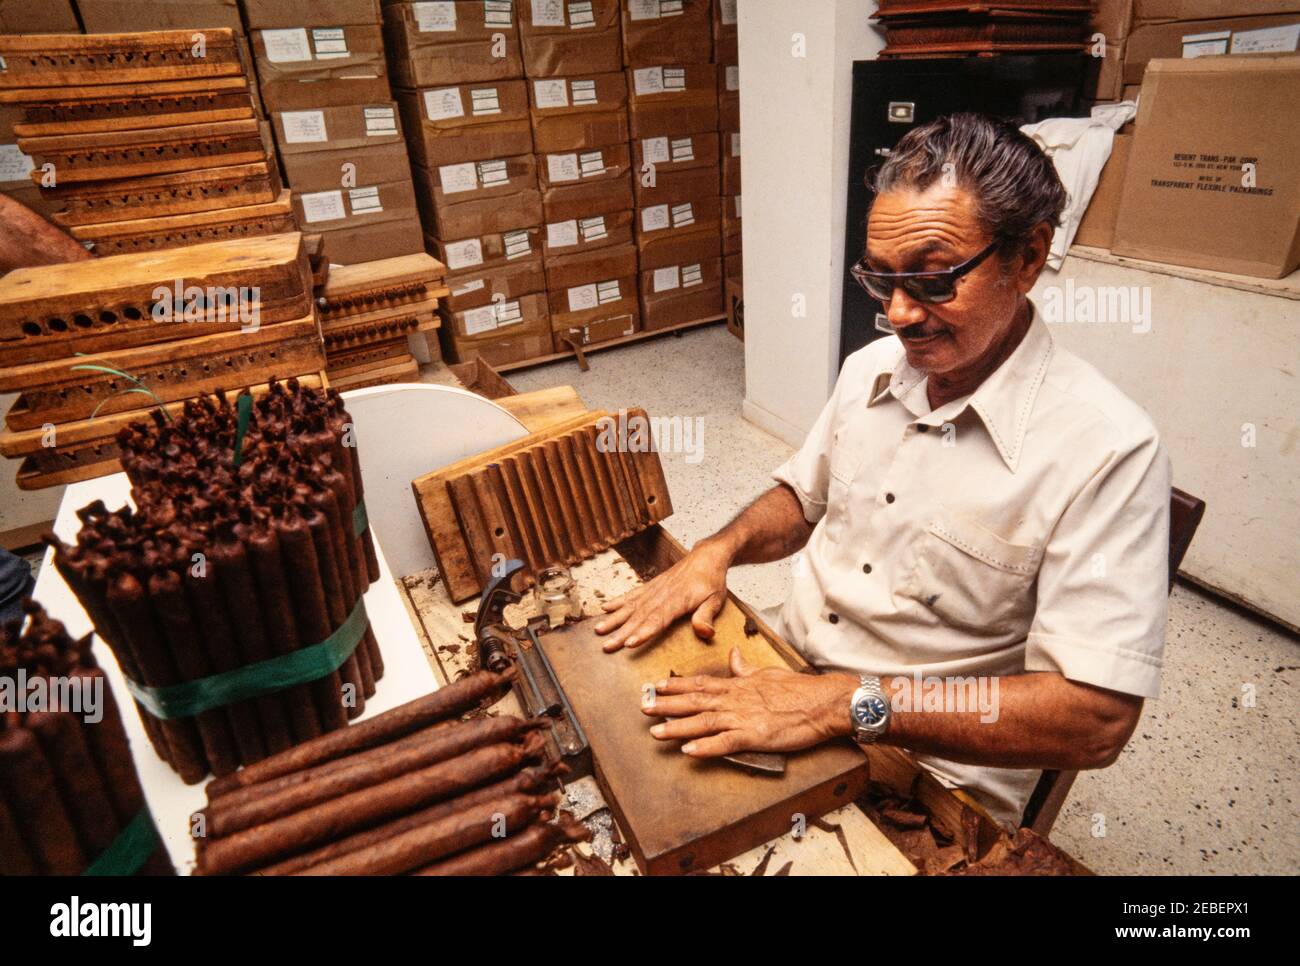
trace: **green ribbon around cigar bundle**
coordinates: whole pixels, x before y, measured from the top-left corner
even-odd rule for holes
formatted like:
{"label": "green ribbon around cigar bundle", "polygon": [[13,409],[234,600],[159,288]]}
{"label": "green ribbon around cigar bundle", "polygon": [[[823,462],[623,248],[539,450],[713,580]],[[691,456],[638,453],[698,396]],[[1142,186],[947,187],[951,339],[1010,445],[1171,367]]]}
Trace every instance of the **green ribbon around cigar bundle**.
{"label": "green ribbon around cigar bundle", "polygon": [[158,845],[158,839],[152,815],[146,804],[118,834],[112,843],[82,872],[82,876],[131,876],[136,874]]}

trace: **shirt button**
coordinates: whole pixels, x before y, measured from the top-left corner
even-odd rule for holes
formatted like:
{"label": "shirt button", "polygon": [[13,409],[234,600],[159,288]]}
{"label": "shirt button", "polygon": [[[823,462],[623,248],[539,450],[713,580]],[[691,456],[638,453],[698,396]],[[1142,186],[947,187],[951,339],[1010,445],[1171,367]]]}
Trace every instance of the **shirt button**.
{"label": "shirt button", "polygon": [[872,565],[869,563],[863,563],[862,569],[864,574],[870,574],[872,571]]}
{"label": "shirt button", "polygon": [[895,500],[894,494],[890,493],[885,493],[885,502],[888,504],[892,504]]}
{"label": "shirt button", "polygon": [[828,619],[831,624],[837,624],[839,620],[839,615],[835,613],[831,613],[828,615]]}
{"label": "shirt button", "polygon": [[917,432],[922,433],[927,433],[930,428],[927,424],[916,424]]}

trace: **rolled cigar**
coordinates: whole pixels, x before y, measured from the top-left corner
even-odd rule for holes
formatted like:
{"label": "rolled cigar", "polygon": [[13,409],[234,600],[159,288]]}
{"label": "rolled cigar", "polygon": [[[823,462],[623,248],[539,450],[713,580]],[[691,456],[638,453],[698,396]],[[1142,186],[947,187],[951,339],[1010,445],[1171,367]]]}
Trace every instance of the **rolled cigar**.
{"label": "rolled cigar", "polygon": [[103,682],[102,721],[83,730],[88,750],[105,788],[119,825],[123,825],[132,819],[143,805],[143,794],[134,765],[120,712],[102,671],[97,668],[76,671],[76,676],[92,680],[99,679]]}
{"label": "rolled cigar", "polygon": [[[132,574],[122,573],[109,585],[106,597],[110,608],[131,650],[137,657],[140,674],[139,682],[150,687],[177,684],[178,677],[140,582]],[[173,755],[170,762],[187,784],[195,784],[208,774],[208,764],[193,721],[185,718],[160,720],[159,724]]]}
{"label": "rolled cigar", "polygon": [[376,843],[393,835],[419,826],[482,802],[501,799],[513,794],[541,792],[553,784],[556,776],[568,770],[561,763],[526,768],[502,780],[475,789],[453,799],[438,803],[368,830],[362,831],[284,860],[271,866],[256,870],[258,875],[287,875],[296,871]]}
{"label": "rolled cigar", "polygon": [[319,737],[249,766],[230,776],[209,783],[206,790],[210,802],[237,788],[259,783],[390,741],[430,724],[456,716],[476,707],[487,698],[501,694],[509,687],[513,675],[477,672],[427,695],[340,730]]}
{"label": "rolled cigar", "polygon": [[15,820],[42,873],[48,875],[79,875],[87,864],[87,857],[78,843],[73,824],[57,790],[53,773],[46,761],[36,737],[26,728],[7,728],[0,736],[0,794],[9,804]]}
{"label": "rolled cigar", "polygon": [[[351,609],[346,597],[342,577],[335,553],[334,538],[329,519],[321,509],[309,501],[305,520],[314,545],[318,570],[327,610],[328,624],[332,632],[344,624]],[[358,640],[358,645],[339,668],[341,684],[349,689],[350,695],[339,694],[347,718],[354,718],[363,712],[365,703],[365,690],[355,651],[361,647]],[[350,578],[347,586],[350,591]]]}
{"label": "rolled cigar", "polygon": [[[187,598],[179,575],[172,570],[157,570],[148,578],[149,599],[181,679],[187,681],[210,676],[212,669],[203,650],[203,642],[197,629],[197,621]],[[221,709],[212,709],[193,716],[209,767],[218,776],[233,772],[239,765],[227,718]]]}
{"label": "rolled cigar", "polygon": [[395,875],[420,867],[433,861],[526,826],[544,809],[558,803],[558,794],[538,795],[518,795],[479,804],[394,836],[373,845],[299,871],[294,875]]}
{"label": "rolled cigar", "polygon": [[516,739],[525,731],[547,726],[547,720],[526,722],[517,718],[503,716],[495,718],[484,718],[450,727],[434,726],[395,743],[383,746],[280,779],[303,777],[298,782],[273,789],[270,782],[244,789],[220,799],[207,809],[210,834],[217,839],[249,827],[262,824],[311,806],[456,757],[476,748]]}
{"label": "rolled cigar", "polygon": [[[327,517],[334,542],[336,562],[345,609],[350,612],[361,595],[361,588],[368,583],[368,578],[361,569],[361,554],[360,543],[351,530],[351,517],[345,519],[341,511],[340,498],[347,498],[349,493],[341,475],[330,465],[323,463],[320,478],[323,488],[312,497],[313,502]],[[354,655],[361,678],[363,695],[367,698],[374,694],[376,680],[371,659],[372,633],[368,625],[365,634]]]}
{"label": "rolled cigar", "polygon": [[2,795],[0,795],[0,876],[24,876],[39,875],[41,870],[37,861],[28,847],[16,818]]}
{"label": "rolled cigar", "polygon": [[591,832],[565,812],[560,811],[553,822],[538,822],[509,837],[476,847],[423,867],[410,874],[422,876],[489,876],[502,875],[525,866],[531,866],[545,858],[561,843],[574,843],[591,839]]}
{"label": "rolled cigar", "polygon": [[97,726],[85,725],[70,712],[40,711],[26,715],[26,727],[37,737],[60,799],[72,823],[83,855],[97,856],[115,840],[119,828],[113,807],[100,774],[88,750],[83,732]]}
{"label": "rolled cigar", "polygon": [[518,770],[525,762],[536,761],[544,754],[545,743],[537,732],[532,732],[520,743],[489,746],[303,810],[262,825],[239,831],[226,838],[206,840],[198,856],[200,874],[222,874],[246,870],[426,805],[457,796],[467,790]]}

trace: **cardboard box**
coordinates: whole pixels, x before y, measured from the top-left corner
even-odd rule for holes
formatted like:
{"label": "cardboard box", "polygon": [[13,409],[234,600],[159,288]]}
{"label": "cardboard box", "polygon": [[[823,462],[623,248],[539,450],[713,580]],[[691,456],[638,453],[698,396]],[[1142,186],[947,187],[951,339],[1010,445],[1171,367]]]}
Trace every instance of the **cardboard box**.
{"label": "cardboard box", "polygon": [[454,362],[468,362],[479,356],[491,365],[498,366],[551,354],[554,351],[546,293],[526,294],[515,300],[458,312],[441,311],[445,323],[440,329],[445,357]]}
{"label": "cardboard box", "polygon": [[431,237],[425,238],[430,250],[447,268],[449,274],[486,273],[514,262],[541,254],[541,228],[536,225],[525,225],[501,232],[490,232],[467,238],[448,240]]}
{"label": "cardboard box", "polygon": [[541,3],[527,5],[520,11],[519,28],[524,73],[529,77],[552,77],[617,72],[623,70],[619,0],[579,0],[566,3],[561,0],[548,0]]}
{"label": "cardboard box", "polygon": [[557,310],[557,305],[566,307],[573,293],[567,292],[551,293],[551,320],[555,350],[563,351],[574,346],[584,347],[630,336],[641,330],[639,300],[637,290],[637,277],[633,275],[623,279],[605,280],[595,286],[601,295],[618,291],[619,297],[594,308],[576,312]]}
{"label": "cardboard box", "polygon": [[347,225],[321,231],[324,239],[325,253],[331,264],[347,265],[424,252],[424,247],[419,220],[414,216],[393,220]]}
{"label": "cardboard box", "polygon": [[713,165],[674,172],[669,171],[655,172],[653,188],[645,185],[649,177],[642,176],[635,182],[637,208],[644,209],[666,204],[670,206],[691,200],[719,194],[720,189],[719,166]]}
{"label": "cardboard box", "polygon": [[718,72],[717,84],[719,104],[719,113],[718,130],[740,130],[740,119],[739,68],[734,62],[727,64],[719,64],[717,68]]}
{"label": "cardboard box", "polygon": [[429,170],[448,165],[534,153],[525,82],[521,80],[506,80],[493,83],[475,83],[444,88],[413,90],[399,89],[396,94],[412,157]]}
{"label": "cardboard box", "polygon": [[1112,243],[1133,135],[1129,134],[1116,134],[1110,155],[1102,171],[1096,188],[1073,239],[1073,244],[1109,249]]}
{"label": "cardboard box", "polygon": [[720,202],[723,214],[722,221],[722,250],[724,255],[738,254],[741,250],[742,240],[741,207],[741,195],[735,194],[721,197]]}
{"label": "cardboard box", "polygon": [[539,155],[537,171],[545,221],[560,221],[597,211],[617,211],[633,208],[633,192],[630,174],[631,158],[628,144],[621,143],[594,149]]}
{"label": "cardboard box", "polygon": [[296,219],[303,230],[313,232],[352,227],[382,222],[418,220],[414,193],[409,177],[405,180],[346,188],[333,187],[318,191],[294,190],[292,200]]}
{"label": "cardboard box", "polygon": [[679,64],[660,65],[631,69],[627,72],[629,115],[633,139],[639,139],[715,131],[719,129],[717,73],[715,64]]}
{"label": "cardboard box", "polygon": [[1300,103],[1300,56],[1262,56],[1153,60],[1146,73],[1112,249],[1116,254],[1240,274],[1278,278],[1300,266],[1300,183],[1294,175],[1300,167],[1300,128],[1294,122],[1295,103]]}
{"label": "cardboard box", "polygon": [[380,0],[241,0],[250,29],[279,29],[341,26],[350,25],[377,25],[381,23]]}
{"label": "cardboard box", "polygon": [[639,67],[670,62],[694,64],[708,64],[713,56],[711,0],[625,0],[622,11],[623,59],[627,66]]}
{"label": "cardboard box", "polygon": [[529,82],[530,113],[536,153],[550,153],[602,147],[628,141],[627,81],[622,72],[577,77],[533,78]]}
{"label": "cardboard box", "polygon": [[1089,57],[1086,70],[1085,91],[1088,100],[1103,102],[1114,102],[1122,99],[1125,40],[1115,42],[1107,41],[1104,46],[1104,57]]}
{"label": "cardboard box", "polygon": [[635,246],[630,243],[614,247],[552,256],[545,259],[547,290],[558,291],[604,279],[618,278],[637,275],[639,263]]}
{"label": "cardboard box", "polygon": [[1134,3],[1133,24],[1212,19],[1229,17],[1296,13],[1300,11],[1300,3],[1295,0],[1138,0]]}
{"label": "cardboard box", "polygon": [[82,31],[70,0],[0,0],[0,34],[63,33],[77,34]]}
{"label": "cardboard box", "polygon": [[538,255],[488,269],[478,266],[463,272],[448,274],[443,281],[450,293],[439,302],[447,311],[457,312],[502,300],[516,299],[523,295],[547,291],[547,280],[542,256]]}
{"label": "cardboard box", "polygon": [[383,145],[405,144],[396,103],[391,100],[372,104],[356,104],[314,108],[306,110],[272,112],[270,119],[281,156],[317,154],[323,151],[364,150]]}
{"label": "cardboard box", "polygon": [[1122,42],[1128,35],[1132,28],[1134,16],[1134,0],[1093,0],[1093,12],[1089,22],[1090,33],[1102,33],[1108,45]]}
{"label": "cardboard box", "polygon": [[230,29],[240,36],[245,32],[236,0],[77,0],[77,6],[86,34],[186,29],[223,28]]}
{"label": "cardboard box", "polygon": [[514,4],[501,0],[455,0],[441,3],[386,3],[383,10],[384,31],[395,81],[401,86],[413,88],[444,86],[523,77]]}
{"label": "cardboard box", "polygon": [[669,206],[663,205],[637,210],[637,244],[642,270],[718,256],[721,252],[721,197],[712,195]]}
{"label": "cardboard box", "polygon": [[713,42],[714,50],[713,59],[720,63],[738,63],[737,0],[713,0]]}
{"label": "cardboard box", "polygon": [[398,142],[327,151],[282,154],[282,160],[286,181],[297,192],[316,192],[342,188],[346,185],[369,185],[411,181],[411,170],[404,142]]}
{"label": "cardboard box", "polygon": [[739,156],[726,155],[723,159],[721,167],[721,194],[726,195],[737,195],[741,193],[741,161]]}
{"label": "cardboard box", "polygon": [[1137,26],[1125,43],[1123,78],[1125,84],[1142,84],[1144,70],[1153,58],[1193,58],[1212,55],[1258,53],[1289,53],[1300,49],[1300,12],[1292,14],[1239,17],[1211,20],[1183,21]]}
{"label": "cardboard box", "polygon": [[514,157],[444,166],[432,171],[417,165],[413,168],[413,179],[421,215],[430,234],[442,238],[463,238],[490,232],[499,232],[520,225],[540,224],[543,218],[540,194],[536,186],[535,163],[531,154]]}
{"label": "cardboard box", "polygon": [[565,256],[589,251],[625,246],[634,247],[633,210],[608,212],[593,210],[587,214],[566,220],[549,222],[543,226],[543,257]]}
{"label": "cardboard box", "polygon": [[724,256],[724,280],[729,281],[736,280],[743,281],[743,256],[739,253]]}
{"label": "cardboard box", "polygon": [[652,331],[706,318],[721,317],[725,314],[724,308],[722,274],[722,259],[716,256],[710,259],[671,265],[641,272],[639,286],[642,311],[643,330]]}
{"label": "cardboard box", "polygon": [[251,38],[263,103],[270,112],[350,104],[382,102],[393,100],[389,88],[381,33],[377,26],[345,25],[346,26],[254,30]]}
{"label": "cardboard box", "polygon": [[[642,139],[633,143],[634,184],[638,208],[718,192],[718,169],[721,151],[721,138],[715,131],[698,134]],[[711,187],[706,180],[711,169],[713,181]]]}

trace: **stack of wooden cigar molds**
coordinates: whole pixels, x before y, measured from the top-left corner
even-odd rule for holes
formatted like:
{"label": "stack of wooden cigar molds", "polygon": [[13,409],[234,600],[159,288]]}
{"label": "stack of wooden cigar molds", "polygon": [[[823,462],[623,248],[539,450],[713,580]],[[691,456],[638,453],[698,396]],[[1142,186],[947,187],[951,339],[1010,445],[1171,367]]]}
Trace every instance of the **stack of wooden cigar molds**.
{"label": "stack of wooden cigar molds", "polygon": [[281,186],[277,164],[262,135],[235,37],[230,29],[92,35],[29,35],[0,37],[0,104],[23,107],[24,122],[14,125],[20,149],[34,160],[32,177],[49,199],[63,207],[53,218],[99,255],[149,251],[210,241],[292,231],[295,227],[288,191]]}

